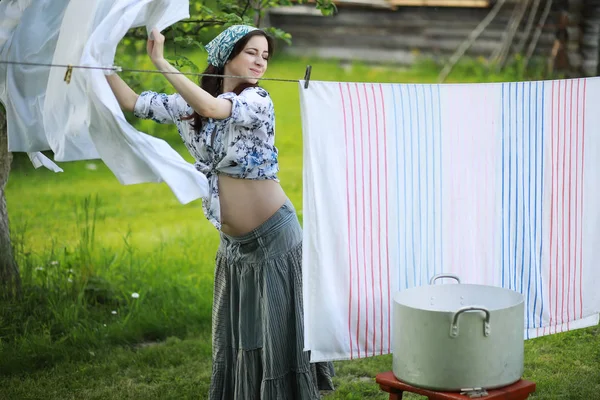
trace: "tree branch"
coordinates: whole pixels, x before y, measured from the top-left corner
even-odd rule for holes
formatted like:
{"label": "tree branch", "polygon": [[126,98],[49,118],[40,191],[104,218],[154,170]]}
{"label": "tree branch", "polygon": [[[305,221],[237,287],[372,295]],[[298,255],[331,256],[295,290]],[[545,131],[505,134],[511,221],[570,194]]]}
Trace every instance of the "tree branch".
{"label": "tree branch", "polygon": [[242,18],[244,17],[250,5],[251,0],[246,0],[246,4],[243,11],[240,16]]}
{"label": "tree branch", "polygon": [[181,23],[198,23],[210,25],[219,25],[227,23],[229,21],[221,20],[207,20],[197,19],[195,20],[182,20],[178,22]]}

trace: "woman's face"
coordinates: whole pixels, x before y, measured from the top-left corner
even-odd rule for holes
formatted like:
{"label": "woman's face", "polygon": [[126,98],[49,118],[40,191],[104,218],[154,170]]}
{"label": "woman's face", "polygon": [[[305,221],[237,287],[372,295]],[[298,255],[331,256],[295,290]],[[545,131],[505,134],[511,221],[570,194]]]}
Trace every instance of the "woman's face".
{"label": "woman's face", "polygon": [[252,79],[245,79],[250,83],[254,84],[263,76],[266,71],[268,62],[269,52],[267,39],[263,35],[258,35],[250,38],[243,50],[225,65],[225,75],[245,76],[252,77]]}

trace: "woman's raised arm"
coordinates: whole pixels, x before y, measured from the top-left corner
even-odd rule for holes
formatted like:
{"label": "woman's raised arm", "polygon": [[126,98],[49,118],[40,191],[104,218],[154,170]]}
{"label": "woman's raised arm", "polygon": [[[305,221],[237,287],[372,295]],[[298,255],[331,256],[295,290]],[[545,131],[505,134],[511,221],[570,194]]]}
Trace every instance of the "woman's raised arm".
{"label": "woman's raised arm", "polygon": [[139,96],[139,95],[132,90],[116,73],[111,75],[107,75],[106,78],[112,90],[115,95],[122,110],[132,112]]}
{"label": "woman's raised arm", "polygon": [[147,52],[156,68],[161,72],[177,91],[197,113],[204,117],[218,119],[223,119],[231,116],[232,106],[230,101],[214,97],[184,75],[178,73],[179,71],[167,61],[165,60],[163,55],[165,38],[155,27],[152,31],[152,38],[147,41]]}

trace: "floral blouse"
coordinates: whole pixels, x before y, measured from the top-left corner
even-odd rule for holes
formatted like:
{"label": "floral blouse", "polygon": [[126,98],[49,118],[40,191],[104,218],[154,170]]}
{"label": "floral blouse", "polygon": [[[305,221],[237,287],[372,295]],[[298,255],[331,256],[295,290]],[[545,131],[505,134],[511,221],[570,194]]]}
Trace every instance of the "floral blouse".
{"label": "floral blouse", "polygon": [[273,103],[267,91],[259,87],[249,87],[237,96],[231,92],[222,94],[218,97],[230,100],[232,104],[232,112],[230,116],[221,120],[209,119],[204,121],[201,132],[196,133],[192,125],[193,120],[181,119],[192,115],[193,110],[178,93],[170,95],[147,91],[141,93],[134,107],[134,115],[139,118],[150,119],[159,123],[174,123],[177,127],[180,135],[189,152],[195,158],[195,167],[209,179],[210,195],[202,201],[205,215],[218,230],[221,226],[220,211],[217,175],[221,174],[237,178],[271,180],[278,181],[278,151],[274,144],[275,120]]}

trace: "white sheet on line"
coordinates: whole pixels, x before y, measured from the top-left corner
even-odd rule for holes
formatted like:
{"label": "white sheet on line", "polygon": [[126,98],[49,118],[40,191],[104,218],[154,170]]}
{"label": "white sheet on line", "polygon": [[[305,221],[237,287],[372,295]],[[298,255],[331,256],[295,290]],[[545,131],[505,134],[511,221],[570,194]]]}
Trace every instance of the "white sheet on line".
{"label": "white sheet on line", "polygon": [[358,358],[390,353],[393,333],[402,330],[401,321],[392,321],[394,292],[427,284],[434,274],[455,272],[464,282],[498,286],[521,292],[525,300],[525,339],[598,324],[600,268],[596,265],[600,250],[600,114],[595,110],[600,101],[600,78],[536,82],[434,85],[311,82],[307,90],[300,84],[304,147],[304,260],[305,348],[310,349],[312,361]]}

